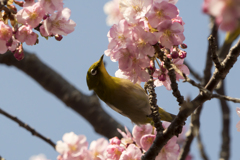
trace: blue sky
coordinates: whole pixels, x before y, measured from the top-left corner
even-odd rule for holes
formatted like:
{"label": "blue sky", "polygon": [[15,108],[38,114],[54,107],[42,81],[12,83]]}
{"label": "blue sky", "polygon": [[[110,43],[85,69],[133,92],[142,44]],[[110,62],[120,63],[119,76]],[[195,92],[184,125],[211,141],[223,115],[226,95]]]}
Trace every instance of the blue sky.
{"label": "blue sky", "polygon": [[[72,10],[71,18],[75,21],[77,25],[74,32],[67,36],[60,42],[56,41],[53,37],[48,40],[40,37],[40,43],[35,46],[24,46],[26,50],[33,52],[46,64],[59,73],[82,92],[86,94],[91,94],[87,87],[86,80],[86,73],[90,65],[99,59],[99,58],[107,48],[108,42],[106,34],[110,28],[105,22],[106,16],[103,11],[103,5],[108,1],[104,0],[100,1],[87,0],[89,1],[65,0],[64,5]],[[0,94],[1,99],[0,103],[0,107],[10,113],[16,116],[34,128],[41,133],[55,141],[61,140],[64,133],[73,131],[77,134],[86,134],[89,144],[102,136],[96,134],[90,124],[77,114],[66,106],[53,95],[49,93],[27,75],[14,67],[10,67],[0,64],[0,85],[1,89]],[[207,38],[209,34],[209,20],[208,16],[204,15],[201,10],[202,1],[196,1],[187,0],[176,3],[180,11],[180,15],[185,23],[185,42],[188,46],[187,53],[187,60],[202,76],[204,67],[207,48]],[[17,124],[6,118],[0,115],[0,155],[8,160],[13,160],[17,159],[24,160],[28,160],[32,155],[36,155],[41,153],[45,154],[48,159],[55,160],[58,154],[53,148],[24,129],[20,128]],[[205,103],[201,117],[201,132],[206,151],[210,159],[218,159],[221,145],[221,114],[218,100],[212,100]],[[229,102],[231,109],[231,134],[232,138],[231,149],[231,159],[239,159],[240,133],[237,131],[235,126],[240,119],[235,112],[236,107],[240,105]],[[172,94],[163,87],[159,87],[156,89],[158,96],[158,104],[166,110],[176,114],[178,111],[178,106],[176,101]],[[239,97],[239,91],[240,87],[239,82],[240,78],[239,73],[240,62],[237,62],[226,79],[227,95],[234,97]],[[198,90],[188,84],[180,82],[179,85],[181,93],[185,96],[190,96],[193,98],[198,94]],[[130,120],[116,113],[102,103],[105,110],[123,124],[130,128],[134,127]],[[118,64],[110,61],[109,57],[103,57],[107,64],[107,71],[113,76],[118,67]],[[195,140],[191,148],[191,152],[196,160],[201,159]],[[224,37],[224,33],[220,33],[220,38],[222,43]]]}

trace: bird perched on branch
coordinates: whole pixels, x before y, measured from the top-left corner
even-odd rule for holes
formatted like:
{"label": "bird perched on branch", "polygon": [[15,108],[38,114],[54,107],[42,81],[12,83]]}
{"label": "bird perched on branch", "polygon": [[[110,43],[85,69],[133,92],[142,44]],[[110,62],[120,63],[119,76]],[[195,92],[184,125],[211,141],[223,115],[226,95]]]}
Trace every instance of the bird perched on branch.
{"label": "bird perched on branch", "polygon": [[[106,103],[110,107],[117,112],[131,119],[131,121],[138,125],[143,124],[149,123],[153,120],[148,116],[152,114],[151,113],[150,105],[146,94],[143,88],[138,84],[134,84],[129,80],[110,76],[106,70],[103,61],[103,54],[99,61],[95,62],[89,69],[87,73],[87,83],[89,90],[94,90],[98,97]],[[176,116],[167,112],[159,107],[159,112],[161,120],[171,122]]]}

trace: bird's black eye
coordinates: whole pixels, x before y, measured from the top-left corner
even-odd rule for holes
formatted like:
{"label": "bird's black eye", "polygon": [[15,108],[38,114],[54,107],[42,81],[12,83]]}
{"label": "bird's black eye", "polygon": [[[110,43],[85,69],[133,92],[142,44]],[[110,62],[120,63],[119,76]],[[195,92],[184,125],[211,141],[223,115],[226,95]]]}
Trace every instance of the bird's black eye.
{"label": "bird's black eye", "polygon": [[91,69],[91,73],[92,75],[96,75],[97,74],[97,70],[95,69]]}

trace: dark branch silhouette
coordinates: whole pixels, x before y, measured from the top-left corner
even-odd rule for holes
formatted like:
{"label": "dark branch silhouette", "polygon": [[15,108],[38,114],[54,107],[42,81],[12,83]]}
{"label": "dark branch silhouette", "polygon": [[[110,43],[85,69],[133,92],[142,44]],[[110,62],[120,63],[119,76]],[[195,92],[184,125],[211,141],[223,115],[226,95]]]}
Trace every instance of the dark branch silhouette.
{"label": "dark branch silhouette", "polygon": [[36,55],[25,51],[25,58],[21,61],[17,61],[11,52],[8,52],[4,54],[0,55],[0,63],[10,66],[14,66],[21,70],[30,76],[35,80],[45,89],[53,94],[68,106],[86,119],[94,128],[96,132],[108,138],[112,138],[112,137],[116,136],[120,138],[122,136],[117,132],[117,128],[124,130],[124,127],[116,121],[102,109],[98,97],[94,94],[90,96],[85,95],[78,90],[68,82],[64,78],[42,62],[42,61],[38,59]]}

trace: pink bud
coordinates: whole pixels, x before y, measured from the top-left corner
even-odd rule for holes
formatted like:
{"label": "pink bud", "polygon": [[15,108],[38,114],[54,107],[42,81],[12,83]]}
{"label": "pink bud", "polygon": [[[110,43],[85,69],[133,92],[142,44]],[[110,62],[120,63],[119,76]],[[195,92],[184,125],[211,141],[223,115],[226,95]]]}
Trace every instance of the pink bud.
{"label": "pink bud", "polygon": [[175,59],[179,57],[179,55],[177,51],[173,51],[171,55],[173,59]]}
{"label": "pink bud", "polygon": [[24,54],[22,46],[22,44],[15,50],[14,55],[14,57],[19,61],[23,59],[24,58]]}
{"label": "pink bud", "polygon": [[158,79],[161,81],[165,81],[166,79],[166,75],[164,74],[162,74],[158,76]]}
{"label": "pink bud", "polygon": [[43,16],[43,20],[47,19],[49,16],[49,14]]}
{"label": "pink bud", "polygon": [[7,47],[11,47],[12,46],[13,40],[11,37],[7,42],[6,45]]}
{"label": "pink bud", "polygon": [[57,41],[61,41],[63,37],[64,36],[60,35],[57,34],[56,33],[55,38]]}
{"label": "pink bud", "polygon": [[184,43],[183,43],[179,46],[183,49],[186,49],[187,47],[188,46]]}
{"label": "pink bud", "polygon": [[180,59],[184,59],[186,57],[187,53],[186,51],[183,51],[179,52],[179,57]]}

